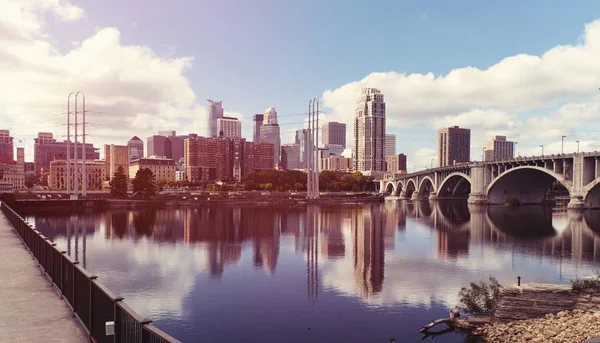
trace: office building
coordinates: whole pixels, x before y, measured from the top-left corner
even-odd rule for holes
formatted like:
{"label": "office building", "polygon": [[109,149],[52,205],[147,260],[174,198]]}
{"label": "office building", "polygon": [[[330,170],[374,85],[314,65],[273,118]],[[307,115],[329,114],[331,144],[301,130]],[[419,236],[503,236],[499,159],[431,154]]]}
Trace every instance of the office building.
{"label": "office building", "polygon": [[[64,154],[57,154],[55,159],[50,162],[48,180],[48,187],[52,190],[66,190],[67,180],[67,168],[66,153]],[[106,179],[106,170],[105,161],[95,159],[97,160],[86,160],[87,188],[89,191],[102,190],[102,184]],[[82,189],[81,174],[79,174],[76,182],[75,177],[71,177],[71,189]],[[76,175],[75,163],[80,170],[83,163],[83,159],[78,159],[76,163],[73,159],[70,167],[71,171],[71,175]]]}
{"label": "office building", "polygon": [[272,144],[274,149],[273,161],[273,165],[276,166],[280,163],[280,149],[281,145],[280,140],[280,128],[278,124],[277,115],[277,111],[273,108],[269,108],[265,110],[263,118],[263,124],[261,127],[261,134],[260,141],[267,143]]}
{"label": "office building", "polygon": [[237,138],[241,138],[241,122],[237,118],[229,117],[223,117],[217,119],[217,128],[218,136],[221,137]]}
{"label": "office building", "polygon": [[154,176],[156,181],[162,180],[165,181],[176,181],[176,165],[174,160],[165,158],[142,158],[131,162],[129,166],[129,178],[134,179],[138,170],[143,169],[150,169]]}
{"label": "office building", "polygon": [[256,142],[260,142],[260,128],[262,127],[264,115],[262,114],[254,114],[253,119],[253,141]]}
{"label": "office building", "polygon": [[322,125],[322,141],[323,145],[338,145],[344,148],[346,147],[346,124],[344,123],[333,122],[329,122]]}
{"label": "office building", "polygon": [[396,135],[394,134],[386,134],[385,137],[385,156],[396,155]]}
{"label": "office building", "polygon": [[136,136],[134,136],[129,140],[127,145],[128,149],[128,159],[129,163],[134,160],[144,157],[144,144],[142,140]]}
{"label": "office building", "polygon": [[328,155],[335,155],[339,156],[342,155],[345,150],[345,149],[342,145],[334,144],[328,144],[321,150],[326,150],[328,153]]}
{"label": "office building", "polygon": [[10,134],[9,130],[0,130],[0,158],[5,157],[6,157],[11,160],[15,159],[14,158],[14,144],[13,142],[14,138],[10,136]]}
{"label": "office building", "polygon": [[153,156],[160,157],[165,157],[165,142],[167,138],[167,137],[160,135],[154,135],[147,138],[147,156],[149,157]]}
{"label": "office building", "polygon": [[281,165],[282,169],[299,169],[300,161],[300,145],[296,144],[283,144],[281,148]]}
{"label": "office building", "polygon": [[309,145],[307,129],[301,129],[296,131],[295,138],[295,144],[299,145],[299,169],[306,169],[308,161],[308,155]]}
{"label": "office building", "polygon": [[496,136],[486,142],[484,148],[485,157],[485,161],[493,161],[508,160],[514,158],[514,142],[506,140],[506,136]]}
{"label": "office building", "polygon": [[[55,140],[52,133],[46,132],[39,132],[37,136],[34,140],[34,161],[36,173],[40,173],[42,169],[47,171],[56,154],[64,154],[66,159],[67,147],[67,141],[60,142]],[[99,154],[91,143],[86,143],[85,151],[86,153],[86,160],[95,160],[99,159]],[[78,142],[78,159],[81,158],[84,150],[81,142]],[[70,151],[71,159],[74,159],[75,151],[73,142],[71,142]]]}
{"label": "office building", "polygon": [[320,170],[337,171],[341,171],[348,172],[353,170],[353,159],[338,155],[331,155],[320,159],[319,171]]}
{"label": "office building", "polygon": [[460,128],[457,126],[453,126],[455,127],[443,128],[438,131],[438,163],[439,167],[450,166],[459,163],[465,163],[470,161],[470,129]]}
{"label": "office building", "polygon": [[370,88],[363,88],[357,105],[354,122],[354,152],[355,156],[354,163],[355,170],[368,173],[377,172],[382,172],[386,171],[385,152],[386,110],[385,105],[384,96],[378,89]]}
{"label": "office building", "polygon": [[217,119],[224,117],[224,111],[222,105],[222,101],[206,100],[209,102],[209,106],[207,108],[207,130],[208,128],[207,137],[218,137],[217,124]]}
{"label": "office building", "polygon": [[20,147],[17,150],[17,160],[15,161],[8,157],[8,153],[0,157],[0,192],[8,192],[24,190],[25,188],[25,171],[24,148]]}
{"label": "office building", "polygon": [[275,150],[273,144],[264,142],[246,142],[244,150],[243,163],[243,175],[251,171],[260,171],[269,170],[273,169],[273,158]]}
{"label": "office building", "polygon": [[184,156],[184,138],[175,135],[169,136],[164,136],[159,134],[147,138],[147,156],[150,157],[152,156],[164,158],[171,159],[178,161]]}
{"label": "office building", "polygon": [[129,161],[128,146],[121,146],[112,144],[110,145],[104,145],[106,175],[107,179],[112,179],[120,166],[125,174],[125,175],[129,176]]}
{"label": "office building", "polygon": [[401,154],[397,155],[386,155],[387,172],[392,173],[399,173],[406,172],[407,170],[407,158],[405,154]]}

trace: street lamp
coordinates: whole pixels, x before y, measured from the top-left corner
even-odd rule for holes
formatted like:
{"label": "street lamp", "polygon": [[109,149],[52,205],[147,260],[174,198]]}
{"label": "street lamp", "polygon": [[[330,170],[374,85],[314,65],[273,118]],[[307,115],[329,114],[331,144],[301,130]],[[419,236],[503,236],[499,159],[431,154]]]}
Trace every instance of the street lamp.
{"label": "street lamp", "polygon": [[540,145],[542,152],[542,156],[544,156],[544,146],[542,145]]}
{"label": "street lamp", "polygon": [[564,138],[567,136],[563,135],[561,139],[561,156],[564,152]]}
{"label": "street lamp", "polygon": [[580,141],[577,140],[576,142],[577,144],[577,153],[581,152],[580,151]]}

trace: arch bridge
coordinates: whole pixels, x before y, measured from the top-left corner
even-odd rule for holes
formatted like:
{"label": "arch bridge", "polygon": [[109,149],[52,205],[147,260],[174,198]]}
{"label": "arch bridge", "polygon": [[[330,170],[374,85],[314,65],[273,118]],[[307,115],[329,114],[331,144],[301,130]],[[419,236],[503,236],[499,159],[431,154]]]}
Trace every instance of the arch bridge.
{"label": "arch bridge", "polygon": [[600,208],[600,152],[565,154],[525,157],[500,161],[463,163],[450,166],[428,169],[408,174],[386,174],[379,180],[375,181],[379,191],[401,199],[419,200],[424,199],[467,199],[470,204],[486,204],[497,205],[515,201],[521,204],[539,204],[551,200],[551,189],[562,185],[568,193],[568,207],[573,209]]}

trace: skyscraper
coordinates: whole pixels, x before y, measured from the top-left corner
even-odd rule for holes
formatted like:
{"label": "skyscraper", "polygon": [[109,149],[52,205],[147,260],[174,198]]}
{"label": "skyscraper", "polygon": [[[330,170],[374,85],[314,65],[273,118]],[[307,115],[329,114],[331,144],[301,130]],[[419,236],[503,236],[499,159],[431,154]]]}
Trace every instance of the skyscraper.
{"label": "skyscraper", "polygon": [[217,132],[219,137],[223,136],[224,137],[228,137],[232,138],[236,137],[241,138],[241,122],[237,118],[227,117],[217,118]]}
{"label": "skyscraper", "polygon": [[207,108],[207,126],[208,130],[207,135],[209,137],[218,137],[217,124],[217,119],[223,117],[224,111],[222,105],[222,101],[206,100],[209,102],[209,106]]}
{"label": "skyscraper", "polygon": [[301,129],[296,131],[295,138],[295,144],[299,145],[299,160],[299,168],[303,169],[307,167],[308,158],[307,154],[308,150],[308,138],[307,129]]}
{"label": "skyscraper", "polygon": [[14,150],[13,137],[10,136],[10,134],[9,130],[0,130],[0,158],[7,156],[10,160],[12,160],[14,156]]}
{"label": "skyscraper", "polygon": [[261,133],[260,137],[260,141],[272,144],[274,148],[274,153],[273,157],[275,167],[280,161],[280,149],[281,145],[280,138],[280,128],[277,121],[277,111],[273,108],[269,108],[265,110],[263,120],[263,124],[260,131]]}
{"label": "skyscraper", "polygon": [[144,152],[144,144],[142,140],[136,136],[134,136],[129,140],[127,144],[128,150],[128,161],[129,163],[134,160],[142,158],[144,155],[143,150]]}
{"label": "skyscraper", "polygon": [[322,125],[322,142],[324,146],[331,145],[340,145],[345,148],[346,146],[346,124],[344,123],[333,122],[329,122]]}
{"label": "skyscraper", "polygon": [[458,163],[469,162],[470,160],[470,129],[459,128],[457,125],[453,127],[445,128],[440,129],[438,133],[438,163],[440,167],[453,165]]}
{"label": "skyscraper", "polygon": [[385,156],[396,155],[396,135],[394,134],[386,134],[385,137]]}
{"label": "skyscraper", "polygon": [[255,114],[253,117],[253,141],[255,142],[259,142],[260,140],[260,128],[262,128],[264,115],[262,114]]}
{"label": "skyscraper", "polygon": [[298,169],[300,161],[300,146],[297,144],[283,144],[281,147],[281,164],[283,169]]}
{"label": "skyscraper", "polygon": [[355,156],[354,163],[354,169],[363,172],[383,172],[386,170],[385,151],[385,137],[386,109],[383,95],[378,89],[372,88],[363,88],[359,99],[356,110],[354,122],[354,152]]}
{"label": "skyscraper", "polygon": [[147,138],[147,157],[153,156],[162,157],[166,157],[165,150],[165,142],[167,137],[160,135],[154,135]]}
{"label": "skyscraper", "polygon": [[485,155],[485,161],[493,161],[513,159],[514,155],[514,142],[506,140],[506,136],[496,136],[486,142],[484,147]]}

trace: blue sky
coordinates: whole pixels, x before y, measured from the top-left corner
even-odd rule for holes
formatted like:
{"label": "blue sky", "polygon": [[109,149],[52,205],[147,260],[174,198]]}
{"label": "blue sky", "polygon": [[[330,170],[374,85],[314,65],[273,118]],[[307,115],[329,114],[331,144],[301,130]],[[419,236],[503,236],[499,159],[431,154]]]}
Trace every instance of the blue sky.
{"label": "blue sky", "polygon": [[[37,38],[51,43],[62,57],[70,54],[78,45],[108,27],[119,31],[119,47],[140,46],[149,50],[155,59],[166,60],[192,56],[190,68],[182,68],[181,72],[195,95],[195,103],[204,107],[206,99],[223,100],[225,110],[244,117],[244,136],[251,137],[250,116],[272,106],[279,111],[283,142],[291,140],[290,132],[302,126],[308,100],[328,90],[340,89],[346,84],[363,80],[363,85],[382,88],[387,99],[397,95],[367,77],[374,72],[387,72],[444,75],[455,69],[471,66],[483,70],[510,56],[521,54],[540,55],[557,45],[581,43],[585,25],[596,20],[600,11],[600,1],[578,1],[577,6],[565,1],[507,1],[495,3],[476,1],[433,2],[383,1],[375,2],[330,0],[324,1],[227,0],[217,1],[129,1],[106,0],[100,1],[60,1],[62,5],[80,7],[85,14],[66,19],[46,9],[35,17],[47,38]],[[438,123],[433,119],[465,112],[441,109],[425,120],[420,121],[402,112],[402,104],[395,101],[388,132],[397,133],[397,151],[414,155],[420,152],[422,161],[429,161],[431,151],[420,151],[425,148],[434,149],[436,144],[435,128]],[[551,103],[521,106],[505,113],[519,113],[518,121],[545,116],[561,104],[569,104],[572,98],[554,94]],[[346,121],[350,129],[352,111],[338,107],[336,102],[323,99],[332,118]],[[182,124],[203,119],[198,110],[171,129],[195,131],[200,125]],[[482,138],[474,135],[472,159],[478,159]],[[524,138],[519,144],[525,149],[540,146],[537,140]],[[120,128],[139,131],[136,120]],[[465,108],[486,110],[502,107],[474,105]],[[121,109],[113,102],[113,111],[131,112],[132,106]],[[144,136],[155,128],[145,127],[137,135]],[[433,96],[419,101],[436,102]],[[106,136],[97,135],[96,140],[107,140]],[[554,144],[556,140],[548,139],[543,143]],[[148,117],[160,117],[162,113],[157,112]],[[188,103],[179,107],[191,107]],[[174,87],[167,83],[163,87]]]}

